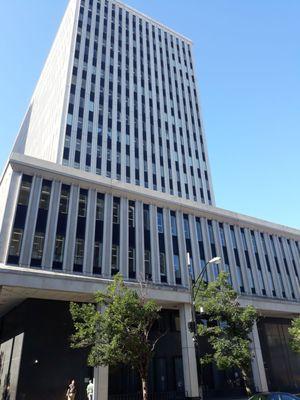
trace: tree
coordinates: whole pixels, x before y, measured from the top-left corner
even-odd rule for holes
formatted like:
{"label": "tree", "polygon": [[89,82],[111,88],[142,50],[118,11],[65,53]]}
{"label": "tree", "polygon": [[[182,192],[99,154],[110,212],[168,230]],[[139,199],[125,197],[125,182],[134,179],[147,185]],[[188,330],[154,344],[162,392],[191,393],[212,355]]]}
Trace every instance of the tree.
{"label": "tree", "polygon": [[228,273],[221,272],[216,280],[207,284],[202,282],[196,290],[197,293],[195,303],[196,309],[203,308],[206,322],[198,324],[198,336],[207,338],[210,347],[210,351],[203,355],[200,360],[203,365],[214,362],[220,370],[231,368],[238,368],[241,372],[247,393],[251,392],[248,382],[248,372],[251,359],[250,342],[249,334],[257,317],[257,312],[253,306],[248,306],[242,309],[238,302],[238,296],[231,286],[228,282]]}
{"label": "tree", "polygon": [[296,352],[300,352],[300,317],[296,317],[298,318],[294,318],[291,323],[291,327],[288,330],[291,337],[290,340],[290,345],[293,351],[294,350]]}
{"label": "tree", "polygon": [[[158,332],[154,333],[152,329],[154,324],[160,317],[161,308],[152,300],[146,300],[145,294],[126,287],[120,275],[116,275],[113,281],[107,288],[105,293],[99,292],[95,293],[95,304],[82,304],[70,303],[70,310],[73,320],[75,331],[71,338],[71,347],[76,348],[89,347],[88,364],[92,366],[113,366],[119,364],[125,364],[131,366],[138,372],[141,379],[143,399],[148,400],[148,374],[149,364],[154,353],[156,344],[164,333]],[[97,309],[102,308],[101,314]]]}

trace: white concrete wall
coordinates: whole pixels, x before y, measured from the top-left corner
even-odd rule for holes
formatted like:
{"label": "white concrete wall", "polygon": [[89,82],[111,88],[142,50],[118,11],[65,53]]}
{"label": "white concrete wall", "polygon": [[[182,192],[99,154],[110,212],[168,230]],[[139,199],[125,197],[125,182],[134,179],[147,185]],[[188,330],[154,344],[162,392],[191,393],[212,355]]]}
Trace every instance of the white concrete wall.
{"label": "white concrete wall", "polygon": [[3,217],[5,210],[7,198],[8,193],[13,171],[10,165],[8,165],[1,179],[0,184],[0,231],[2,230],[1,229]]}
{"label": "white concrete wall", "polygon": [[68,93],[68,81],[71,57],[73,54],[73,42],[74,28],[77,5],[77,0],[70,0],[61,24],[42,72],[34,92],[27,112],[20,129],[13,151],[56,162],[60,137],[64,126],[64,122],[66,102],[66,96]]}

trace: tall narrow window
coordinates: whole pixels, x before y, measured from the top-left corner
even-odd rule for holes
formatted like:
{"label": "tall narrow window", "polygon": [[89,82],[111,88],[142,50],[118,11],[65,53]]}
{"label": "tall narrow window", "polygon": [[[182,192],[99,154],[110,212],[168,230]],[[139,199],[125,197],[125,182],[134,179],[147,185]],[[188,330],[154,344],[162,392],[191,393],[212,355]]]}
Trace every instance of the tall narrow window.
{"label": "tall narrow window", "polygon": [[223,256],[223,260],[224,264],[225,272],[229,274],[228,279],[229,282],[232,286],[231,270],[230,272],[229,260],[226,242],[225,236],[223,223],[219,223],[220,242],[222,247]]}
{"label": "tall narrow window", "polygon": [[93,274],[98,275],[102,275],[102,262],[103,244],[104,214],[105,198],[103,194],[97,192],[96,208],[96,212],[95,233],[94,251],[93,264]]}
{"label": "tall narrow window", "polygon": [[289,285],[290,290],[291,292],[292,298],[295,298],[295,295],[293,287],[291,278],[290,273],[287,262],[287,260],[285,252],[283,245],[282,238],[280,237],[278,238],[281,251],[284,263],[286,274]]}
{"label": "tall narrow window", "polygon": [[[200,257],[200,271],[202,272],[205,267],[206,263],[205,253],[204,248],[203,238],[201,222],[200,218],[197,217],[196,220],[196,231],[198,244]],[[208,276],[207,271],[205,271],[204,276],[205,277],[203,277],[206,282],[208,281]]]}
{"label": "tall narrow window", "polygon": [[56,237],[55,241],[54,260],[55,263],[61,263],[63,262],[64,246],[65,237],[62,235],[57,234]]}
{"label": "tall narrow window", "polygon": [[31,257],[31,266],[40,267],[42,263],[43,254],[45,237],[47,223],[48,217],[48,212],[50,200],[51,192],[52,182],[47,180],[42,180],[42,186],[40,194],[39,206],[36,224],[34,237],[32,250]]}
{"label": "tall narrow window", "polygon": [[164,228],[164,224],[163,211],[160,207],[157,210],[157,219],[158,239],[159,245],[160,265],[160,279],[162,283],[166,283],[167,281],[166,257],[165,252],[165,247]]}
{"label": "tall narrow window", "polygon": [[252,294],[255,294],[256,293],[253,275],[251,266],[249,253],[248,248],[247,239],[246,241],[246,236],[244,228],[241,228],[240,230],[242,239],[242,243],[244,251],[245,259],[246,259],[247,273],[249,285],[251,290]]}
{"label": "tall narrow window", "polygon": [[265,284],[261,267],[260,257],[259,256],[257,244],[254,231],[251,231],[251,238],[254,252],[255,256],[256,263],[258,272],[258,279],[260,288],[262,295],[266,295],[266,291]]}
{"label": "tall narrow window", "polygon": [[267,267],[269,282],[272,292],[272,293],[275,298],[276,294],[274,282],[273,276],[272,274],[270,262],[266,245],[264,235],[261,231],[260,235],[262,246],[265,255],[265,259]]}
{"label": "tall narrow window", "polygon": [[73,271],[83,273],[84,254],[86,227],[87,204],[88,202],[88,190],[80,189],[78,203],[77,227],[76,230],[76,241],[74,258],[74,262]]}
{"label": "tall narrow window", "polygon": [[193,281],[195,280],[195,272],[193,262],[193,255],[191,241],[190,236],[190,232],[189,219],[188,215],[184,214],[183,217],[183,225],[185,240],[186,247],[186,251],[189,255],[190,263],[189,268],[190,268],[189,272],[191,276]]}
{"label": "tall narrow window", "polygon": [[32,177],[27,175],[23,175],[21,182],[15,216],[13,228],[9,247],[9,251],[7,259],[8,264],[18,265],[21,251],[23,237],[28,208],[29,201],[31,188],[32,184]]}
{"label": "tall narrow window", "polygon": [[[208,234],[210,242],[211,251],[213,259],[215,257],[217,257],[216,249],[215,240],[213,229],[212,221],[210,220],[207,221],[208,229]],[[218,279],[217,278],[219,274],[219,265],[217,264],[212,264],[212,268],[214,279]]]}
{"label": "tall narrow window", "polygon": [[181,284],[181,274],[179,256],[179,246],[178,241],[177,226],[176,213],[173,211],[170,212],[171,226],[172,241],[173,253],[173,265],[175,277],[176,284]]}
{"label": "tall narrow window", "polygon": [[237,276],[238,283],[241,293],[245,292],[243,278],[241,270],[241,267],[239,255],[237,245],[236,237],[235,235],[234,226],[230,226],[230,232],[233,250],[235,259]]}
{"label": "tall narrow window", "polygon": [[113,275],[119,271],[119,246],[115,245],[112,245],[112,254],[111,261],[112,275]]}
{"label": "tall narrow window", "polygon": [[270,236],[270,239],[271,247],[274,258],[275,263],[279,281],[282,294],[282,295],[285,299],[286,296],[286,293],[283,281],[282,275],[280,269],[279,263],[276,250],[275,248],[274,241],[272,236]]}
{"label": "tall narrow window", "polygon": [[135,223],[136,215],[135,202],[133,201],[129,201],[128,208],[128,240],[129,244],[128,253],[128,258],[129,278],[135,279],[136,277],[136,234]]}
{"label": "tall narrow window", "polygon": [[144,233],[144,258],[145,276],[145,280],[152,280],[152,276],[151,257],[150,226],[150,214],[149,205],[145,204],[143,206],[143,211]]}
{"label": "tall narrow window", "polygon": [[68,217],[69,210],[70,190],[70,186],[62,184],[61,189],[59,204],[59,210],[57,223],[55,243],[52,268],[56,270],[63,270],[63,263],[65,247],[65,242],[66,232]]}
{"label": "tall narrow window", "polygon": [[111,265],[111,274],[114,275],[119,272],[120,264],[119,256],[120,236],[120,198],[114,196],[113,201],[113,214],[112,218],[113,220],[112,241]]}

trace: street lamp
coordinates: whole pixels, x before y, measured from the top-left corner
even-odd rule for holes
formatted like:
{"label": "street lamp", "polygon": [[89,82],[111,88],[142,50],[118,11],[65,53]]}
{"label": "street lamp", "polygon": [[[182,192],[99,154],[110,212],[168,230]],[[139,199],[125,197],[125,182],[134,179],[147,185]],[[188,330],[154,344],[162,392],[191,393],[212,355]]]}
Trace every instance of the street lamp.
{"label": "street lamp", "polygon": [[[189,270],[190,283],[191,301],[192,320],[188,324],[188,329],[192,334],[195,347],[196,357],[197,369],[198,381],[199,379],[199,358],[200,360],[199,351],[199,346],[197,335],[196,311],[195,306],[195,302],[200,286],[203,281],[203,278],[207,270],[209,264],[220,264],[222,260],[220,256],[216,256],[211,259],[207,262],[195,281],[194,284],[192,280],[192,275]],[[187,252],[187,261],[188,271],[190,268],[191,263],[190,260],[190,256]],[[203,307],[200,307],[200,313],[203,315],[204,311]],[[202,372],[201,374],[201,387],[202,385]],[[195,291],[196,288],[196,293]]]}

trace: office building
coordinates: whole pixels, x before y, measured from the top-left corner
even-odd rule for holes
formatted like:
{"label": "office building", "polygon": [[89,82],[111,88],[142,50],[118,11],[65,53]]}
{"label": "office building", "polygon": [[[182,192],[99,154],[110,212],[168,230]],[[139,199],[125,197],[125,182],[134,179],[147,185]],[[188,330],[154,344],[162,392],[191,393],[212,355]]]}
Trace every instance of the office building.
{"label": "office building", "polygon": [[[70,0],[67,9],[34,93],[0,182],[0,293],[2,374],[0,388],[3,393],[8,380],[11,390],[10,399],[38,399],[46,392],[48,400],[62,396],[69,379],[75,378],[82,396],[86,379],[94,375],[97,400],[137,393],[138,385],[135,373],[126,368],[112,369],[101,367],[94,370],[86,367],[86,352],[69,349],[69,338],[72,329],[68,308],[68,301],[92,301],[94,291],[104,289],[114,275],[120,272],[131,287],[137,287],[141,281],[147,283],[149,296],[163,305],[163,320],[168,328],[168,335],[162,341],[151,366],[150,387],[153,392],[199,397],[199,390],[194,345],[186,324],[191,320],[189,281],[186,254],[190,254],[191,272],[196,277],[208,261],[216,256],[222,256],[222,263],[210,265],[206,279],[214,280],[221,269],[227,271],[243,305],[254,304],[263,318],[253,328],[253,386],[258,390],[277,388],[300,389],[300,378],[296,373],[300,360],[287,346],[287,328],[292,317],[300,312],[300,231],[218,208],[215,203],[206,144],[201,118],[191,41],[163,25],[115,0]],[[207,397],[227,391],[239,393],[236,371],[221,372],[211,365],[204,372],[204,391]]]}

